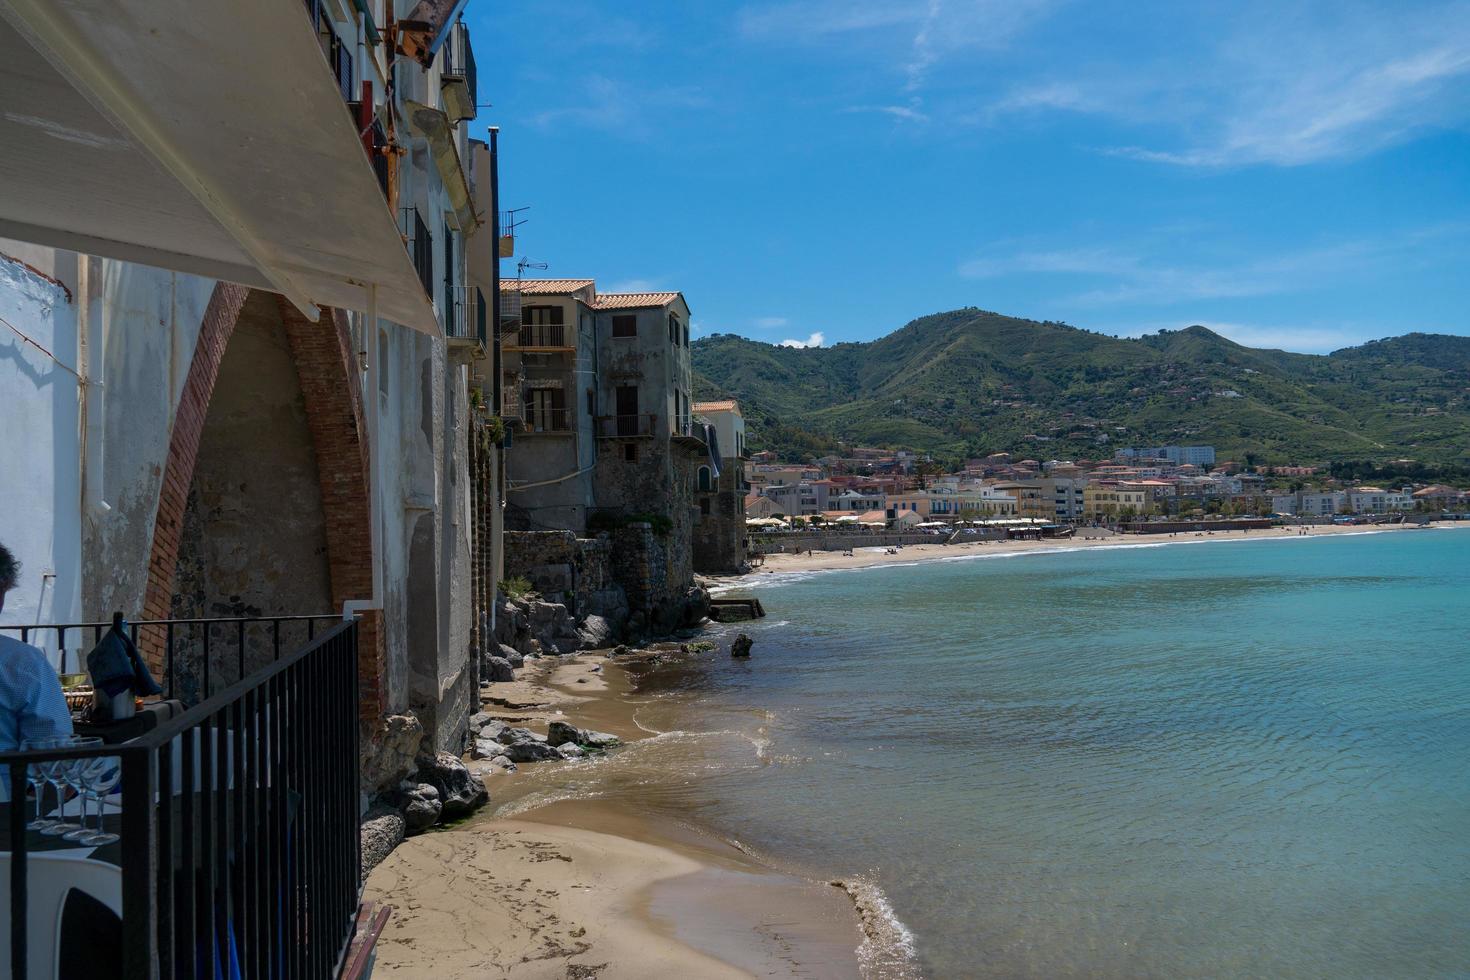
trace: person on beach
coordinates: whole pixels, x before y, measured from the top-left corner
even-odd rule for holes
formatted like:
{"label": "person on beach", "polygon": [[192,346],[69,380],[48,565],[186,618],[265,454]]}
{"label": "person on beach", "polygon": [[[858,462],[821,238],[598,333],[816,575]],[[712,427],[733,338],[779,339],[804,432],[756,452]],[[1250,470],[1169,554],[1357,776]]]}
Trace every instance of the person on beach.
{"label": "person on beach", "polygon": [[[64,736],[73,734],[71,719],[57,674],[42,650],[8,636],[0,635],[0,752],[17,751],[25,740]],[[5,597],[18,583],[20,565],[8,548],[0,544],[0,612],[3,612]]]}

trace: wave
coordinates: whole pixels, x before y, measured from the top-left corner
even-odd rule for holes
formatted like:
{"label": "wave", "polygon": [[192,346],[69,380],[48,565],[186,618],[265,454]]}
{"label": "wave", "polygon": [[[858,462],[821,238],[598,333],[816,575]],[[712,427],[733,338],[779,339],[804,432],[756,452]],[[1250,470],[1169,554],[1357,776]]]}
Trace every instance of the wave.
{"label": "wave", "polygon": [[865,978],[882,978],[886,980],[905,980],[921,977],[913,934],[897,916],[882,889],[868,875],[853,878],[831,880],[829,884],[846,892],[857,911],[864,937],[857,950],[860,968]]}

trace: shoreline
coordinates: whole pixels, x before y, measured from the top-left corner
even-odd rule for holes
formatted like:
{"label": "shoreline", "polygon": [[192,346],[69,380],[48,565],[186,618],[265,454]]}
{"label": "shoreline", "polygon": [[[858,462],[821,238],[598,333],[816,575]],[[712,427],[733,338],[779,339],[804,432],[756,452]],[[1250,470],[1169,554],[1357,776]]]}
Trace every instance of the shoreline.
{"label": "shoreline", "polygon": [[1109,532],[1093,535],[1025,541],[1016,540],[951,544],[905,545],[891,554],[883,547],[860,548],[849,556],[838,550],[795,554],[775,553],[765,556],[765,565],[742,574],[702,577],[713,594],[777,583],[792,574],[900,566],[939,561],[1013,557],[1030,554],[1077,552],[1095,548],[1106,549],[1156,547],[1164,545],[1229,541],[1234,542],[1273,539],[1310,539],[1341,535],[1363,535],[1427,529],[1450,529],[1470,526],[1470,522],[1438,521],[1424,524],[1312,526],[1308,534],[1299,534],[1296,526],[1244,531],[1183,532],[1175,534],[1144,535]]}
{"label": "shoreline", "polygon": [[618,785],[613,774],[622,753],[637,764],[658,765],[659,735],[679,735],[647,727],[637,715],[664,702],[637,694],[634,670],[698,655],[661,643],[651,656],[613,659],[603,650],[531,662],[512,683],[496,684],[483,710],[502,720],[542,733],[553,718],[620,736],[625,744],[600,760],[523,764],[514,774],[484,767],[491,805],[458,825],[407,838],[368,876],[363,896],[396,908],[378,944],[378,966],[385,976],[428,977],[475,975],[525,978],[740,977],[783,975],[837,978],[864,976],[864,963],[886,963],[908,938],[877,891],[859,882],[826,881],[777,867],[691,820],[639,806],[636,787]]}

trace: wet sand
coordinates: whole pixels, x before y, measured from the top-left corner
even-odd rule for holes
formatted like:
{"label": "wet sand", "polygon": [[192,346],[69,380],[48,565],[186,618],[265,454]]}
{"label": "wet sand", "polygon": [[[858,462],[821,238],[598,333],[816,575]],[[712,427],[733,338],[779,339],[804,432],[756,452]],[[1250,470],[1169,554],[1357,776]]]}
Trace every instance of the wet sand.
{"label": "wet sand", "polygon": [[[430,832],[404,841],[368,878],[364,898],[392,905],[396,909],[378,945],[378,967],[384,976],[560,978],[793,976],[831,978],[860,976],[858,949],[868,938],[852,897],[842,887],[770,867],[734,845],[692,824],[638,807],[636,791],[614,785],[593,800],[584,795],[546,803],[571,776],[596,783],[599,761],[523,764],[515,774],[489,770],[484,778],[493,798],[488,810],[451,829]],[[497,718],[541,732],[552,718],[615,734],[632,744],[650,737],[635,717],[640,703],[627,670],[597,652],[531,662],[514,683],[493,685],[485,709]],[[671,644],[657,656],[678,659],[687,655]]]}
{"label": "wet sand", "polygon": [[[982,555],[1003,555],[1104,546],[1110,547],[1156,545],[1165,543],[1252,540],[1300,536],[1296,526],[1244,531],[1182,532],[1175,534],[1120,534],[1098,529],[1082,529],[1076,537],[1023,541],[1016,540],[946,544],[941,543],[903,546],[891,554],[884,548],[858,548],[851,556],[839,551],[815,551],[811,554],[768,554],[763,565],[742,576],[709,577],[708,582],[718,590],[748,585],[769,574],[859,568]],[[1412,531],[1419,525],[1311,526],[1306,536],[1313,537],[1335,534],[1370,533]],[[1435,522],[1428,527],[1455,527],[1458,522]]]}

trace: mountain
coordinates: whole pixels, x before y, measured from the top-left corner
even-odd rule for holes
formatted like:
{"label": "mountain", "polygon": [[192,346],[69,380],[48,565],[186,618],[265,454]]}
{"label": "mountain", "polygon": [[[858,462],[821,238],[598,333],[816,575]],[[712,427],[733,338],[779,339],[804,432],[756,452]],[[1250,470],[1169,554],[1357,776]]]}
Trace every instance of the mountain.
{"label": "mountain", "polygon": [[1133,339],[1116,338],[1049,321],[1037,322],[970,308],[921,317],[879,340],[817,348],[779,347],[726,333],[705,337],[692,345],[697,398],[740,398],[755,448],[771,448],[796,457],[833,451],[839,443],[913,448],[952,458],[1006,450],[1038,458],[1097,458],[1122,445],[1214,444],[1222,456],[1279,464],[1408,458],[1458,468],[1470,465],[1470,337],[1414,333],[1317,356],[1241,346],[1199,325]]}

